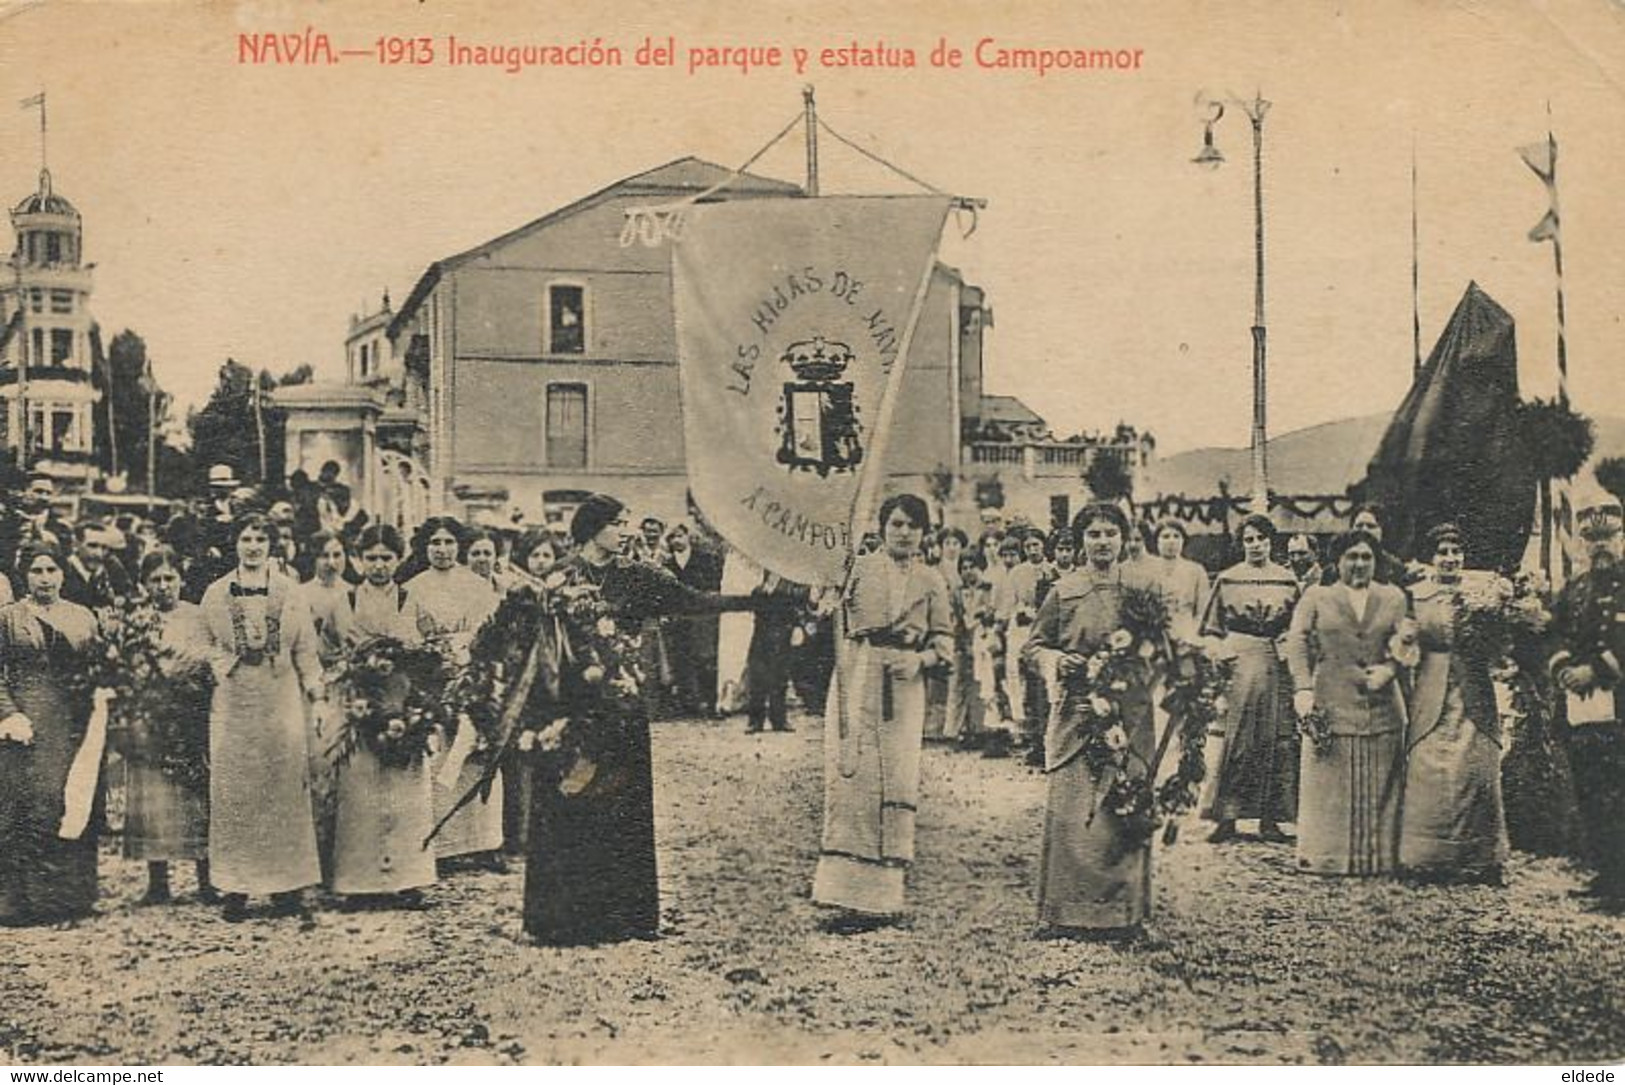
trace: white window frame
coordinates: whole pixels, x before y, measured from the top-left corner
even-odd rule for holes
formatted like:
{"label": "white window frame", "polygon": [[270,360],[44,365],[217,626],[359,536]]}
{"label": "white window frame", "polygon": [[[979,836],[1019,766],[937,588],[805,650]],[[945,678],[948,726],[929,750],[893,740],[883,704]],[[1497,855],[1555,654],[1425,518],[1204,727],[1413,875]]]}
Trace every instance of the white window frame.
{"label": "white window frame", "polygon": [[[571,358],[586,357],[591,354],[593,315],[592,293],[586,280],[571,278],[550,279],[544,286],[542,302],[542,355],[549,357]],[[582,325],[581,330],[582,351],[573,353],[559,352],[553,349],[552,294],[555,287],[572,288],[581,290]]]}

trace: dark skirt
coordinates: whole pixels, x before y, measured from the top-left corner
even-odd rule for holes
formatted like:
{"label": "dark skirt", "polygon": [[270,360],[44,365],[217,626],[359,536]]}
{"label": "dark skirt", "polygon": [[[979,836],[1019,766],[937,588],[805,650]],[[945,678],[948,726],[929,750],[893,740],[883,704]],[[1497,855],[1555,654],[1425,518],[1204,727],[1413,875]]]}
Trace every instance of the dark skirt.
{"label": "dark skirt", "polygon": [[574,795],[564,791],[580,786],[566,779],[571,765],[539,761],[534,770],[529,822],[524,903],[524,930],[538,942],[556,945],[593,944],[654,937],[658,934],[659,913],[650,737],[647,720],[621,720],[620,742],[594,759],[592,778]]}
{"label": "dark skirt", "polygon": [[54,743],[47,741],[30,748],[10,743],[0,744],[0,927],[54,923],[90,914],[97,899],[97,826],[100,821],[100,796],[89,825],[79,840],[63,840],[56,835],[64,810],[62,788],[71,754],[64,758],[52,756]]}

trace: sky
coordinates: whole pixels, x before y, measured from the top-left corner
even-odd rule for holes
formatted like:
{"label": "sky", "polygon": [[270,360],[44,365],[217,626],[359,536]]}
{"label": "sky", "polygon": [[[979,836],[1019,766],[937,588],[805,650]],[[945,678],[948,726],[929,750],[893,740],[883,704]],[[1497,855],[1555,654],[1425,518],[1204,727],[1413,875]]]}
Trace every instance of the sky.
{"label": "sky", "polygon": [[[1214,130],[1227,164],[1210,173],[1195,167],[1207,97],[1266,97],[1262,153],[1271,432],[1396,408],[1412,378],[1411,163],[1415,148],[1423,356],[1472,279],[1515,316],[1525,395],[1554,394],[1556,331],[1552,247],[1526,240],[1548,197],[1514,148],[1557,134],[1572,397],[1584,413],[1625,416],[1625,199],[1625,7],[1607,0],[1275,2],[1039,3],[712,3],[680,13],[626,0],[574,6],[405,0],[322,3],[0,2],[0,198],[13,205],[37,187],[39,118],[16,103],[44,89],[51,111],[48,156],[55,187],[81,210],[103,340],[128,327],[145,337],[161,383],[184,402],[201,403],[225,357],[280,373],[307,362],[338,379],[350,315],[374,308],[386,287],[399,304],[428,264],[503,233],[622,178],[687,155],[738,167],[800,112],[802,86],[815,86],[820,116],[835,129],[941,190],[988,201],[968,238],[951,221],[940,256],[986,290],[995,320],[987,340],[986,390],[1022,397],[1061,435],[1128,422],[1156,435],[1160,452],[1248,443],[1254,266],[1251,128],[1233,105]],[[432,39],[434,63],[388,65],[362,55],[333,64],[241,64],[239,34],[308,32],[341,49],[370,50],[389,36]],[[448,36],[468,45],[618,45],[622,68],[448,66]],[[987,48],[1144,50],[1137,70],[1038,71],[978,67],[977,41]],[[825,136],[819,150],[824,193],[918,190]],[[783,67],[688,69],[691,47],[778,46]],[[853,46],[914,50],[914,69],[823,68],[820,50]],[[755,171],[800,182],[805,153],[798,131],[758,161]],[[635,50],[646,36],[676,39],[675,67],[636,67]],[[958,69],[930,65],[938,40],[963,52]],[[806,72],[793,70],[793,48],[811,51]]]}

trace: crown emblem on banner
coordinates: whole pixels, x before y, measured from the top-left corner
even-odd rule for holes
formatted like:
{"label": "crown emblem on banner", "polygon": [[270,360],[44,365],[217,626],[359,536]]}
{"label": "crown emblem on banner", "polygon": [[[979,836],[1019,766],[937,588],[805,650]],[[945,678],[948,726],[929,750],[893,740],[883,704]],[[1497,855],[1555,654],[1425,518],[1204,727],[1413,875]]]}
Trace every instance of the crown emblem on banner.
{"label": "crown emblem on banner", "polygon": [[854,358],[853,353],[848,344],[828,341],[821,336],[816,336],[811,339],[791,343],[785,350],[780,360],[791,368],[799,379],[806,381],[819,382],[833,381],[841,375]]}
{"label": "crown emblem on banner", "polygon": [[783,397],[777,409],[781,445],[775,458],[791,470],[815,472],[820,478],[851,471],[863,460],[862,433],[853,382],[838,380],[855,359],[851,346],[816,335],[809,339],[789,344],[780,359],[793,370],[796,379],[783,383]]}

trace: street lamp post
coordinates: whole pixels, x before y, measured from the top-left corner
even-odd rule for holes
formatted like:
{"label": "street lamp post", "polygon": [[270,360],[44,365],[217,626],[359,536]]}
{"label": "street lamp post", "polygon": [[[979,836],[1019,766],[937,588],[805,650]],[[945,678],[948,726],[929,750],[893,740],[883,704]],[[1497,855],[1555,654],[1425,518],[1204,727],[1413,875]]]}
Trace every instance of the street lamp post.
{"label": "street lamp post", "polygon": [[[1255,228],[1255,280],[1254,317],[1252,326],[1253,390],[1251,441],[1252,489],[1252,507],[1255,512],[1268,514],[1267,409],[1267,339],[1264,302],[1264,229],[1262,167],[1262,138],[1264,119],[1272,103],[1255,94],[1254,100],[1237,102],[1249,119],[1252,126]],[[1193,161],[1206,168],[1215,169],[1225,160],[1214,144],[1213,129],[1225,112],[1224,102],[1208,102],[1212,112],[1205,124],[1203,149]]]}

